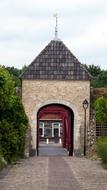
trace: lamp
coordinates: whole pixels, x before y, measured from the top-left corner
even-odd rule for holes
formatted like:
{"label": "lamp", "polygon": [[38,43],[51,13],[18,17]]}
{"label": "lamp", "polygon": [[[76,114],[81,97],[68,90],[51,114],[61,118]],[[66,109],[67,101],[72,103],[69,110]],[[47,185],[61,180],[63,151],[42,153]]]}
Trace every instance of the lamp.
{"label": "lamp", "polygon": [[86,130],[87,132],[86,127],[87,127],[86,124],[86,111],[88,107],[88,103],[89,104],[87,100],[86,99],[83,101],[84,115],[84,156],[86,156]]}
{"label": "lamp", "polygon": [[83,107],[85,111],[88,107],[88,101],[85,99],[83,102]]}

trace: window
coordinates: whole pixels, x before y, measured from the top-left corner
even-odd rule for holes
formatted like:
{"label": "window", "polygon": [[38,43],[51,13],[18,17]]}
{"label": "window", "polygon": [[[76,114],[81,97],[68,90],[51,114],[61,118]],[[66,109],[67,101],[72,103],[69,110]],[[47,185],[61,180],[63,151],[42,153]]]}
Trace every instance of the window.
{"label": "window", "polygon": [[52,137],[56,137],[54,136],[60,137],[61,135],[60,123],[58,122],[54,122],[56,123],[52,123]]}
{"label": "window", "polygon": [[45,123],[41,122],[39,124],[39,133],[41,137],[44,137],[44,124]]}

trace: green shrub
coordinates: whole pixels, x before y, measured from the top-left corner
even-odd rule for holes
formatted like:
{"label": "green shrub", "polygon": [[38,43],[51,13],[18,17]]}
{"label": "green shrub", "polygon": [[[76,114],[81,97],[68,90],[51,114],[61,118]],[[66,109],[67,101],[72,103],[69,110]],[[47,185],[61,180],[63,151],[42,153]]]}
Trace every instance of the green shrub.
{"label": "green shrub", "polygon": [[8,162],[6,163],[10,163],[17,160],[18,159],[24,157],[25,138],[28,124],[28,119],[25,113],[24,108],[21,101],[21,98],[17,96],[15,96],[14,89],[14,82],[13,78],[5,68],[1,67],[0,68],[0,147],[1,155],[0,153],[1,164],[3,161],[4,163],[3,158]]}
{"label": "green shrub", "polygon": [[106,121],[107,123],[107,98],[106,98],[102,96],[102,97],[97,98],[94,104],[95,108],[95,112],[96,110],[95,114],[97,123],[100,123],[102,127]]}
{"label": "green shrub", "polygon": [[24,156],[25,139],[25,137],[27,128],[24,124],[20,123],[21,124],[17,126],[17,124],[16,123],[12,123],[8,121],[8,123],[6,120],[2,120],[0,123],[0,141],[3,158],[4,157],[8,163],[10,163],[17,160],[17,159],[25,157]]}
{"label": "green shrub", "polygon": [[102,161],[102,163],[107,164],[107,137],[99,137],[97,141],[97,153],[100,157]]}

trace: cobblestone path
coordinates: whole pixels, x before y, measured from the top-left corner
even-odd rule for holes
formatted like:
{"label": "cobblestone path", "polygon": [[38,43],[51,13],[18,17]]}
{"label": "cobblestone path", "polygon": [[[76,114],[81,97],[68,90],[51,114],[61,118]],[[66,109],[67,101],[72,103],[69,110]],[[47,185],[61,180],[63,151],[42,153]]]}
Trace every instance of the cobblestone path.
{"label": "cobblestone path", "polygon": [[55,157],[57,158],[51,157],[53,158],[49,158],[49,165],[48,186],[48,190],[79,190],[81,189],[80,186],[74,176],[72,172],[72,170],[64,160],[62,157]]}
{"label": "cobblestone path", "polygon": [[22,161],[15,165],[4,175],[2,171],[0,174],[0,190],[107,190],[107,171],[102,168],[99,162],[88,160],[84,158],[66,157],[54,157],[50,156],[52,157],[33,157]]}

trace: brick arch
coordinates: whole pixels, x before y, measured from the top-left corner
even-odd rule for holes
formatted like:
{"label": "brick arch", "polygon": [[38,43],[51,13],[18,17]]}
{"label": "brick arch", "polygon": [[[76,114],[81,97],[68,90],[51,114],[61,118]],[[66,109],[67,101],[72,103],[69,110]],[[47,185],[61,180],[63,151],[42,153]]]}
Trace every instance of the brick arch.
{"label": "brick arch", "polygon": [[50,99],[52,100],[48,100],[44,102],[42,102],[35,106],[35,107],[32,114],[31,121],[31,134],[32,140],[31,142],[32,150],[36,151],[37,143],[37,138],[36,140],[37,132],[37,114],[40,109],[41,108],[47,105],[52,104],[59,104],[65,106],[66,106],[72,110],[74,114],[74,150],[73,155],[74,153],[74,152],[80,148],[80,127],[81,123],[80,122],[80,118],[79,113],[75,105],[74,105],[70,102],[64,101],[66,100]]}

